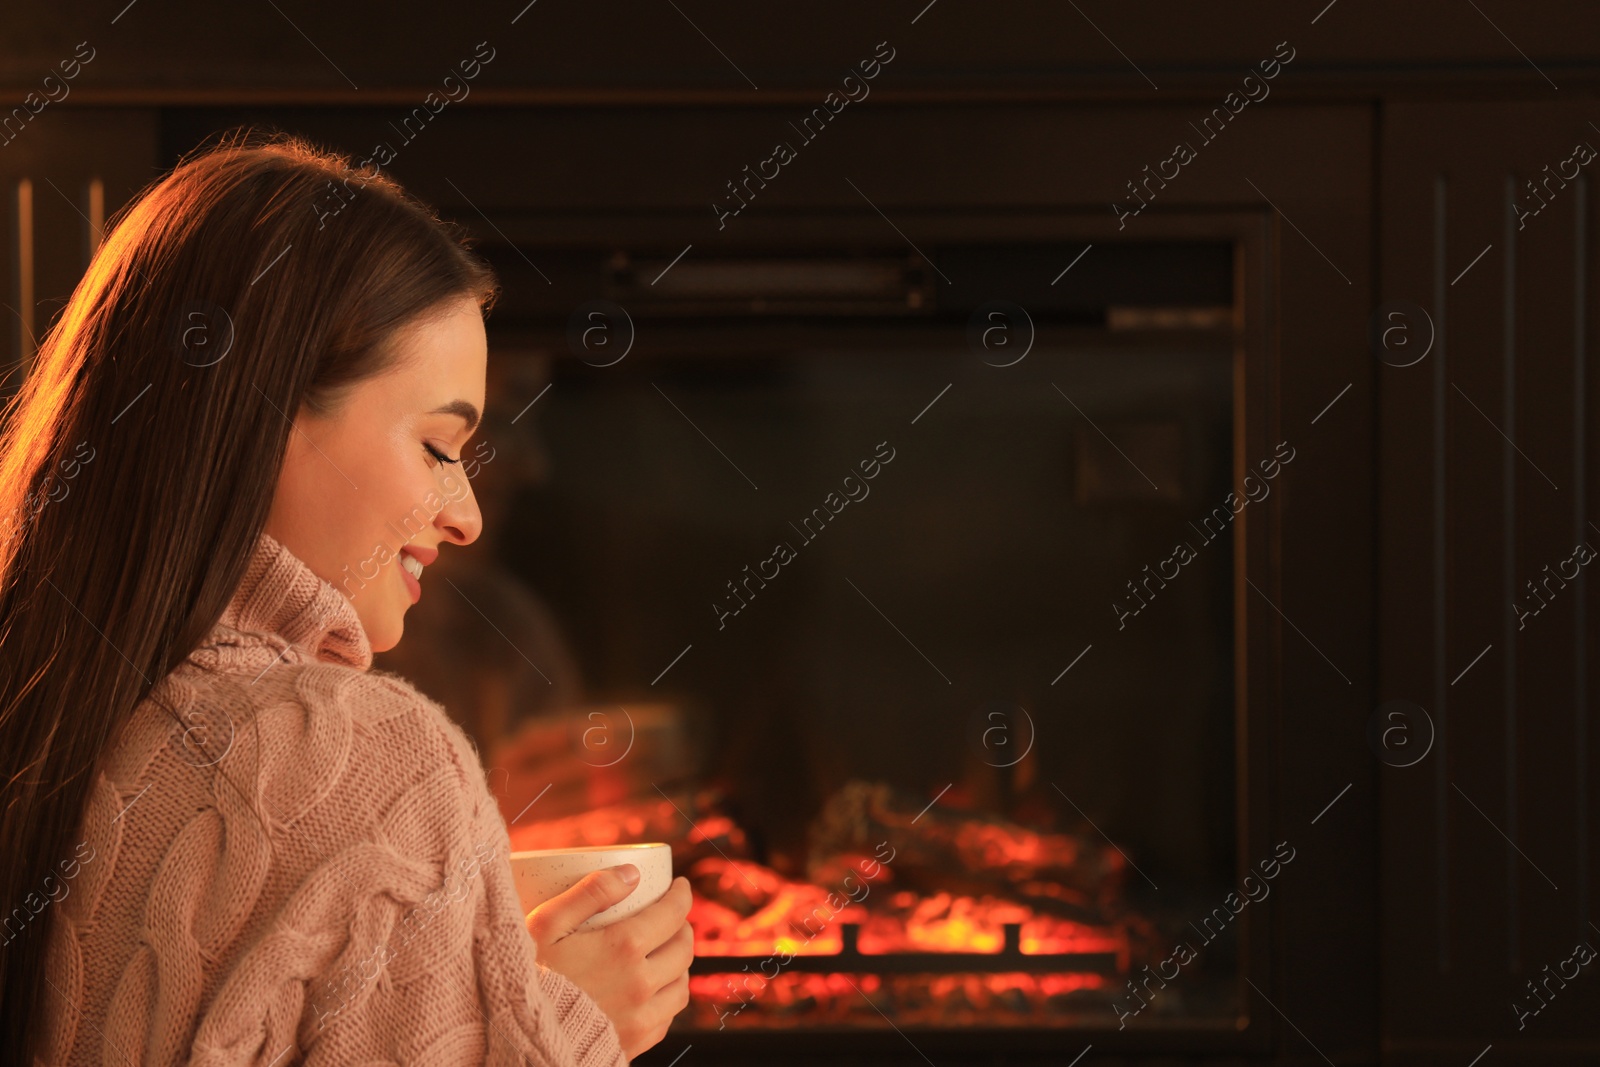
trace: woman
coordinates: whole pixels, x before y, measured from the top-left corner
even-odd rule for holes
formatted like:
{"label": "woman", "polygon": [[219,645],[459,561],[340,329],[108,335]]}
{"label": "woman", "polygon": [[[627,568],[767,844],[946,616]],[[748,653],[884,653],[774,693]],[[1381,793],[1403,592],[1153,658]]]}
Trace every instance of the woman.
{"label": "woman", "polygon": [[0,466],[0,904],[4,911],[0,1062],[59,1064],[509,1063],[614,1065],[655,1044],[687,999],[690,889],[681,878],[661,901],[599,932],[573,933],[582,920],[627,895],[629,866],[599,872],[529,916],[521,914],[507,862],[507,832],[470,743],[438,706],[396,675],[370,670],[372,654],[396,644],[426,563],[479,537],[481,517],[458,464],[485,404],[485,315],[496,294],[490,270],[391,180],[296,139],[239,135],[187,159],[127,209],[57,320],[6,417]]}

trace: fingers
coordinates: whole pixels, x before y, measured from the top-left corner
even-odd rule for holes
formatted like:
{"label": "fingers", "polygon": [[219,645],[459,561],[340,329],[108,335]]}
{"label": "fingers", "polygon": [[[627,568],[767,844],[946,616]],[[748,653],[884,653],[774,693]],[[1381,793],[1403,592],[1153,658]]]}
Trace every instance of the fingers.
{"label": "fingers", "polygon": [[[590,872],[569,889],[542,904],[527,916],[529,929],[541,943],[553,942],[570,934],[589,918],[621,901],[632,892],[638,881],[638,870],[632,863]],[[633,880],[628,882],[622,876],[623,869],[632,872]]]}
{"label": "fingers", "polygon": [[684,924],[692,902],[692,893],[687,879],[680,876],[674,880],[666,893],[657,901],[641,909],[633,915],[617,922],[605,929],[611,935],[636,948],[640,956],[649,955],[673,937]]}
{"label": "fingers", "polygon": [[658,990],[669,987],[679,978],[685,975],[694,958],[694,931],[690,924],[684,923],[676,933],[647,957],[645,961],[646,973],[653,988]]}
{"label": "fingers", "polygon": [[660,1020],[633,1048],[625,1050],[631,1059],[662,1041],[668,1033],[672,1019],[688,1005],[690,997],[688,975],[684,974],[680,978],[659,991],[649,1002],[644,1010],[646,1015]]}
{"label": "fingers", "polygon": [[689,982],[689,975],[685,972],[654,995],[651,1002],[651,1006],[666,1015],[668,1022],[688,1005],[690,997]]}
{"label": "fingers", "polygon": [[653,961],[663,959],[679,962],[685,968],[693,958],[694,932],[692,926],[686,922],[667,940],[650,953],[647,958]]}

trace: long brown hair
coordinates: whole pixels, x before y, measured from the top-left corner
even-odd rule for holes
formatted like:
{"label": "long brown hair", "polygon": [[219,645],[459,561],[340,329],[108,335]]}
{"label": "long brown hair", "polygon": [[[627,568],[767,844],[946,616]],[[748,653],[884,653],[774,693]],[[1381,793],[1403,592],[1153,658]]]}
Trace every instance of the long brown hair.
{"label": "long brown hair", "polygon": [[134,707],[200,644],[226,608],[266,522],[296,413],[334,413],[348,388],[391,367],[390,335],[453,297],[472,296],[486,312],[496,296],[495,276],[455,229],[373,167],[357,171],[346,157],[280,132],[232,130],[190,154],[126,208],[44,340],[26,380],[0,416],[0,906],[0,1063],[31,1063],[46,986],[45,949],[55,910],[46,899],[60,863],[70,862],[98,759]]}

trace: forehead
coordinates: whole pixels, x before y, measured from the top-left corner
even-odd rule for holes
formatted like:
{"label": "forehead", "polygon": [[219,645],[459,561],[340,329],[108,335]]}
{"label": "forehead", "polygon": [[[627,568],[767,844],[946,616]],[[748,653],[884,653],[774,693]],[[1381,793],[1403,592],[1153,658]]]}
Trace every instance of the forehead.
{"label": "forehead", "polygon": [[395,397],[418,401],[429,409],[454,399],[466,399],[482,410],[484,399],[487,356],[486,338],[480,311],[472,300],[465,298],[400,329],[391,341],[396,358],[392,373],[382,376]]}

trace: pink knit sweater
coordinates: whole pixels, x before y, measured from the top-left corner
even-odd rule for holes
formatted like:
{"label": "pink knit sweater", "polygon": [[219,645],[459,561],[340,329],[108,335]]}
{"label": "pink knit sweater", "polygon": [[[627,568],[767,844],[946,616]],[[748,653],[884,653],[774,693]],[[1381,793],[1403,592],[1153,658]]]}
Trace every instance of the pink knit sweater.
{"label": "pink knit sweater", "polygon": [[44,997],[43,1064],[284,1065],[291,1064],[514,1064],[616,1067],[627,1063],[610,1019],[569,980],[539,964],[509,872],[507,830],[471,744],[439,706],[396,675],[371,670],[371,646],[351,604],[276,540],[263,533],[231,604],[204,643],[154,690],[181,720],[147,699],[108,750],[87,807],[65,894],[56,898]]}

